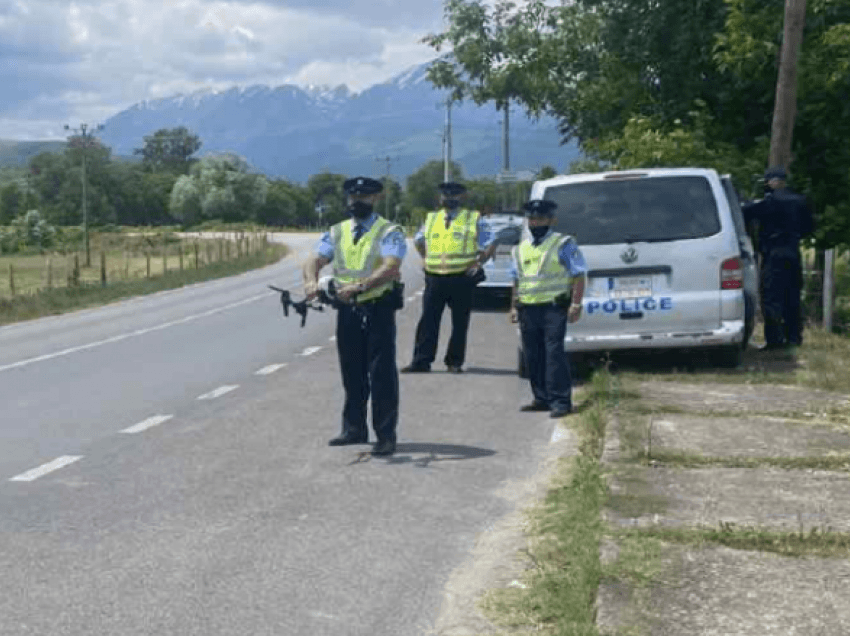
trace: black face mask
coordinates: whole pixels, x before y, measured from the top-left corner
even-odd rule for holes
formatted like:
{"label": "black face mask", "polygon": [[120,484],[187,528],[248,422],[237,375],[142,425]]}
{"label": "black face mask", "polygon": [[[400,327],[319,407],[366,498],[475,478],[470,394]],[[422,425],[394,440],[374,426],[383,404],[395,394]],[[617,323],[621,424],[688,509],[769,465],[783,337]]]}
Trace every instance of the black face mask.
{"label": "black face mask", "polygon": [[450,210],[454,210],[460,207],[460,201],[456,199],[449,199],[445,200],[445,207]]}
{"label": "black face mask", "polygon": [[539,242],[550,230],[550,226],[545,226],[529,227],[529,230],[535,241],[535,242]]}
{"label": "black face mask", "polygon": [[347,210],[350,215],[359,220],[366,219],[373,212],[373,206],[367,203],[360,201],[354,201],[349,206]]}

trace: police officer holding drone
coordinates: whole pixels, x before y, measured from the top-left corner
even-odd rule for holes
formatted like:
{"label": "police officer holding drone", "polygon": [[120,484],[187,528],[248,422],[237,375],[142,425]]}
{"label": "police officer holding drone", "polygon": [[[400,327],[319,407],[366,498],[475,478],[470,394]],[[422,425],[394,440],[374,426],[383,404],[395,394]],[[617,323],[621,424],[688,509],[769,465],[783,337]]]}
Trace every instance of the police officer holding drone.
{"label": "police officer holding drone", "polygon": [[574,239],[553,231],[556,203],[546,200],[532,200],[524,205],[531,239],[524,239],[514,250],[514,290],[512,296],[511,322],[519,322],[525,362],[533,396],[531,403],[521,407],[521,411],[549,411],[552,418],[562,417],[572,412],[570,365],[564,346],[567,322],[575,323],[581,316],[587,264]]}
{"label": "police officer holding drone", "polygon": [[303,271],[306,300],[311,302],[319,295],[318,274],[323,267],[332,263],[337,310],[336,340],[345,395],[341,434],[328,442],[332,446],[368,443],[367,406],[370,396],[372,407],[372,425],[378,441],[372,450],[373,455],[390,455],[395,452],[399,404],[399,381],[396,360],[396,330],[395,313],[403,303],[400,267],[406,252],[405,237],[400,227],[381,217],[374,210],[374,204],[383,187],[379,181],[365,177],[356,177],[343,182],[351,218],[335,225],[321,237],[315,253],[305,264]]}

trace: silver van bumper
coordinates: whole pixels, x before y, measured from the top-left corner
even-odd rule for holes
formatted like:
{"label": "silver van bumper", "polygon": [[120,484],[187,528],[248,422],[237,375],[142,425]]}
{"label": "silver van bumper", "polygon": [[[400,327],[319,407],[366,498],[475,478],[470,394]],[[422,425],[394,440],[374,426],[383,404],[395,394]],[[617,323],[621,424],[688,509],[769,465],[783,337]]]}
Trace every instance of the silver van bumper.
{"label": "silver van bumper", "polygon": [[667,333],[603,335],[584,337],[574,337],[569,335],[569,324],[565,340],[565,348],[569,351],[588,351],[638,349],[660,349],[706,347],[740,344],[744,341],[745,331],[745,322],[741,320],[721,321],[721,326],[717,330],[694,332],[671,332]]}

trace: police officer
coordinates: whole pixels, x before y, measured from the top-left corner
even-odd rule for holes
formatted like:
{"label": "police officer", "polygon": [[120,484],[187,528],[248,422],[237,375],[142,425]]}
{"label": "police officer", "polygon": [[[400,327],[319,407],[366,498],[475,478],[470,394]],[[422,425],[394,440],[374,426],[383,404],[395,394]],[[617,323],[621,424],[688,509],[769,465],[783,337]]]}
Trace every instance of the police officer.
{"label": "police officer", "polygon": [[514,263],[513,274],[515,283],[512,298],[511,322],[519,322],[525,362],[533,395],[533,402],[521,407],[520,411],[549,411],[552,418],[562,417],[572,412],[570,365],[564,346],[567,322],[573,323],[580,319],[587,267],[584,258],[573,237],[562,235],[552,230],[556,203],[546,200],[532,200],[524,205],[531,237],[523,240],[513,250]]}
{"label": "police officer", "polygon": [[452,330],[444,361],[450,373],[461,373],[465,358],[466,344],[476,278],[483,274],[481,267],[492,255],[496,245],[487,223],[478,212],[461,207],[467,191],[464,185],[453,182],[447,182],[440,185],[442,209],[429,213],[424,224],[414,238],[415,247],[424,260],[425,284],[422,313],[416,332],[412,363],[402,369],[403,374],[429,372],[436,355],[441,318],[446,304],[451,310]]}
{"label": "police officer", "polygon": [[374,203],[383,188],[381,182],[365,177],[358,177],[344,181],[351,219],[338,223],[322,236],[314,254],[305,264],[303,271],[306,297],[311,300],[318,295],[318,274],[323,267],[332,263],[334,283],[341,303],[337,315],[336,340],[345,395],[341,434],[328,442],[332,446],[368,443],[367,405],[371,392],[372,408],[372,424],[378,441],[371,452],[376,455],[391,455],[395,450],[399,403],[399,382],[396,361],[396,332],[395,311],[400,308],[399,297],[400,266],[406,252],[406,242],[401,228],[374,212]]}
{"label": "police officer", "polygon": [[812,233],[814,226],[812,214],[805,197],[786,188],[786,171],[780,167],[774,167],[765,172],[766,196],[761,200],[745,205],[743,211],[746,222],[759,221],[758,246],[761,257],[762,306],[764,320],[765,348],[769,350],[790,346],[799,346],[802,342],[801,290],[802,284],[802,270],[799,243],[800,239]]}

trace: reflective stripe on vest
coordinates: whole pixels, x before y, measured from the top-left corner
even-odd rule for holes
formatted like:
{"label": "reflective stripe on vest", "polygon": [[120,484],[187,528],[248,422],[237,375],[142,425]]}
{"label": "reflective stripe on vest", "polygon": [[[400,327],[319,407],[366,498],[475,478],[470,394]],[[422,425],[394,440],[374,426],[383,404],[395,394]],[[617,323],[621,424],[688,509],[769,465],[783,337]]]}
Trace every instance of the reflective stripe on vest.
{"label": "reflective stripe on vest", "polygon": [[427,273],[442,274],[457,274],[462,273],[475,262],[477,255],[477,225],[480,216],[478,212],[462,209],[453,220],[449,228],[444,227],[447,211],[444,209],[429,213],[425,225],[426,252],[425,269]]}
{"label": "reflective stripe on vest", "polygon": [[[379,217],[367,232],[362,235],[355,245],[353,235],[354,220],[344,221],[333,226],[330,231],[331,239],[334,248],[333,269],[333,277],[337,286],[359,283],[373,274],[381,265],[383,260],[380,254],[382,241],[388,233],[394,230],[401,231],[399,226],[393,224],[387,220]],[[357,295],[356,302],[363,302],[377,298],[393,288],[393,280]]]}
{"label": "reflective stripe on vest", "polygon": [[519,278],[517,296],[520,303],[530,305],[551,303],[561,294],[570,293],[573,279],[560,262],[558,255],[559,248],[572,237],[554,233],[539,246],[534,246],[531,241],[525,240],[514,249],[514,256],[517,262]]}

